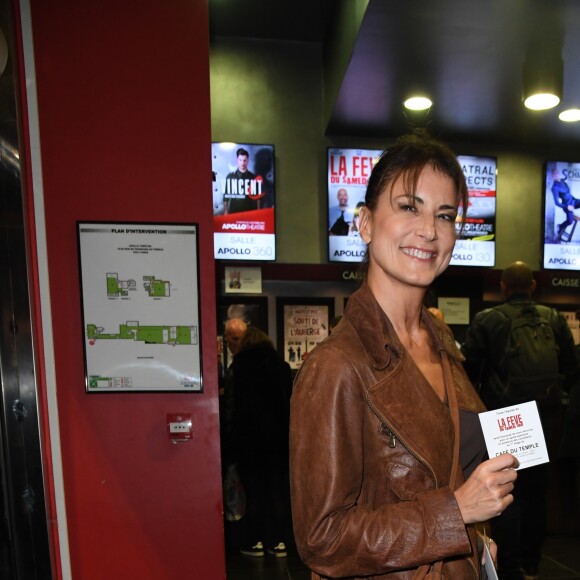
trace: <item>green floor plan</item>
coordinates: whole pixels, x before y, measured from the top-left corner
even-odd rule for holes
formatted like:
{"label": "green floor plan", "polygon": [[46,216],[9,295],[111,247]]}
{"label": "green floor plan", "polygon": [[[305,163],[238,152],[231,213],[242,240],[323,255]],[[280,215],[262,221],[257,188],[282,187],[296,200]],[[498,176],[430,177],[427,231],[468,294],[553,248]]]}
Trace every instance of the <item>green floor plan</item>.
{"label": "green floor plan", "polygon": [[90,340],[125,340],[140,341],[149,344],[188,345],[198,344],[197,330],[197,326],[174,326],[156,325],[140,326],[138,322],[129,321],[119,326],[119,332],[115,334],[107,333],[103,333],[103,328],[93,324],[87,324],[87,338]]}
{"label": "green floor plan", "polygon": [[153,276],[143,276],[144,284],[144,288],[148,293],[150,297],[166,297],[170,295],[170,283],[167,281],[157,279]]}
{"label": "green floor plan", "polygon": [[118,274],[114,273],[106,273],[107,287],[107,296],[128,296],[129,290],[136,290],[136,284],[135,280],[120,281],[118,278]]}

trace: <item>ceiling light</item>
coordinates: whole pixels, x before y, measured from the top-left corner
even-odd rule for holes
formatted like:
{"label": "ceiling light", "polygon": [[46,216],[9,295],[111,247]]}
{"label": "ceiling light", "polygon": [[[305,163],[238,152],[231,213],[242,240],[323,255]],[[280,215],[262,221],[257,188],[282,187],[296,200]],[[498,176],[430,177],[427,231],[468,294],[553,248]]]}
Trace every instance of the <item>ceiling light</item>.
{"label": "ceiling light", "polygon": [[419,111],[428,109],[432,106],[432,102],[429,98],[422,96],[414,96],[404,101],[404,105],[406,109]]}
{"label": "ceiling light", "polygon": [[566,122],[576,122],[580,121],[580,109],[576,109],[572,109],[564,110],[559,115],[559,120]]}
{"label": "ceiling light", "polygon": [[524,105],[529,109],[534,110],[545,110],[553,108],[558,105],[560,101],[560,97],[554,94],[550,93],[539,93],[528,96],[524,101]]}
{"label": "ceiling light", "polygon": [[534,55],[534,58],[529,58],[524,62],[523,79],[523,99],[526,107],[533,110],[545,110],[557,106],[562,98],[563,90],[563,63],[562,58],[558,55],[548,58],[546,54],[540,56]]}

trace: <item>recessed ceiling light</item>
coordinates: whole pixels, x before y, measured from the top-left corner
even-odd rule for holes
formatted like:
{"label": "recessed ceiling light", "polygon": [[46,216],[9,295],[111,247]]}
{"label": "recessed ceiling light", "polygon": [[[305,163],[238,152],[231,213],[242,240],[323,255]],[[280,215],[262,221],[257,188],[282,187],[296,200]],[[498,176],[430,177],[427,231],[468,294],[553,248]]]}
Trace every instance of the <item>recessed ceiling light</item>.
{"label": "recessed ceiling light", "polygon": [[526,98],[524,102],[525,106],[529,109],[536,110],[545,110],[550,109],[558,105],[560,101],[560,99],[557,95],[549,93],[538,93],[530,96]]}
{"label": "recessed ceiling light", "polygon": [[580,121],[580,109],[574,109],[563,110],[559,115],[559,120],[566,122],[576,122]]}
{"label": "recessed ceiling light", "polygon": [[432,106],[432,102],[429,98],[421,96],[416,96],[408,99],[404,101],[404,105],[407,109],[420,111],[421,110],[426,110]]}

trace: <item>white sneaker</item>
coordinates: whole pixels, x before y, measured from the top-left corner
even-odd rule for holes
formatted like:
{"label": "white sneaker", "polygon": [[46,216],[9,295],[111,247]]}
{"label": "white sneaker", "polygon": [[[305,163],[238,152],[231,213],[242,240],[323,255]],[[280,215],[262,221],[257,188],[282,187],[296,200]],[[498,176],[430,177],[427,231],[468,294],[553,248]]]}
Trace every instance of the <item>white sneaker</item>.
{"label": "white sneaker", "polygon": [[281,557],[285,557],[287,556],[287,552],[285,544],[283,542],[279,542],[277,545],[272,548],[268,548],[268,550],[267,550],[269,554],[279,558]]}
{"label": "white sneaker", "polygon": [[245,548],[240,548],[240,553],[247,556],[256,557],[264,557],[264,550],[262,542],[258,541],[255,545]]}

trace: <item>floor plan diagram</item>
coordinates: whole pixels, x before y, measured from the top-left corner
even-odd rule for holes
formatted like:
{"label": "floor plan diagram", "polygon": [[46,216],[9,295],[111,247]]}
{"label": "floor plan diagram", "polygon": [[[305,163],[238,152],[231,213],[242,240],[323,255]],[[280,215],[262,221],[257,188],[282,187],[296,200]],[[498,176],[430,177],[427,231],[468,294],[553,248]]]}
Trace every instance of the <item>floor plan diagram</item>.
{"label": "floor plan diagram", "polygon": [[197,326],[166,326],[162,325],[158,326],[140,326],[138,322],[134,321],[129,321],[119,326],[119,332],[114,334],[102,332],[104,329],[94,324],[87,324],[87,338],[90,340],[126,340],[139,341],[149,344],[188,345],[193,345],[198,343],[197,330]]}
{"label": "floor plan diagram", "polygon": [[130,280],[122,281],[118,279],[118,273],[106,273],[107,287],[107,296],[111,297],[116,296],[121,296],[125,297],[128,296],[130,290],[136,290],[136,284],[135,280]]}
{"label": "floor plan diagram", "polygon": [[197,224],[158,224],[91,222],[78,222],[83,319],[81,329],[85,360],[85,389],[89,392],[142,392],[173,391],[203,392],[201,362],[201,336],[197,250]]}
{"label": "floor plan diagram", "polygon": [[143,276],[144,283],[144,287],[150,297],[166,297],[170,296],[170,281],[159,280],[152,276]]}

